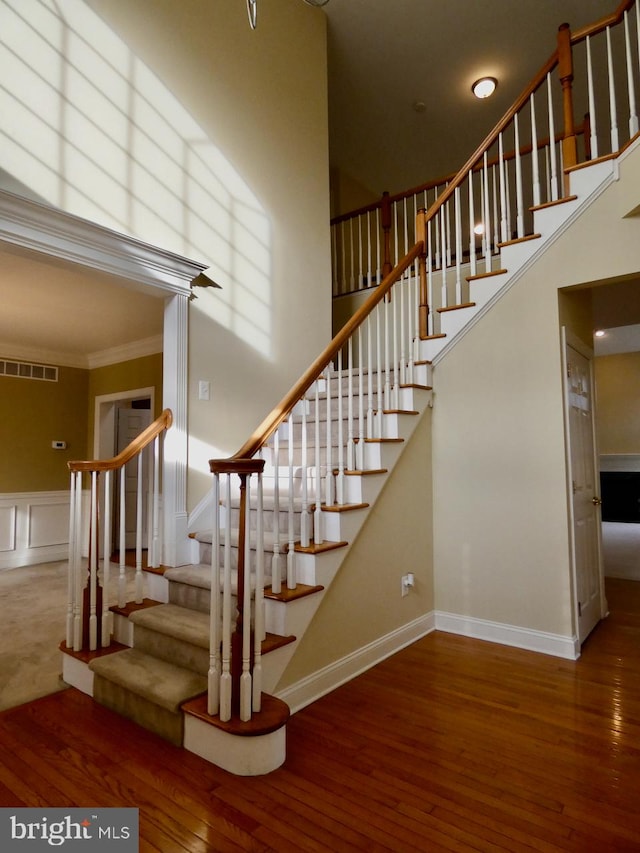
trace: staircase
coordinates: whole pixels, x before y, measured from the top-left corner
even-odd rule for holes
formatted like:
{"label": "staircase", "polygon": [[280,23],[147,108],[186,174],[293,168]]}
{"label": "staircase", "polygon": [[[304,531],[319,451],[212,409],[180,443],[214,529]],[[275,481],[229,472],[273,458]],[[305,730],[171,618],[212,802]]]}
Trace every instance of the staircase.
{"label": "staircase", "polygon": [[[115,609],[114,637],[123,644],[92,654],[81,677],[69,668],[64,678],[91,693],[100,702],[170,740],[235,773],[253,775],[272,770],[284,761],[284,727],[290,710],[277,694],[285,671],[351,547],[363,529],[411,434],[434,401],[432,387],[440,360],[524,274],[546,250],[616,178],[616,154],[562,171],[563,192],[543,203],[535,194],[526,214],[531,228],[523,234],[524,217],[519,211],[515,238],[504,212],[500,226],[503,240],[484,240],[478,259],[472,246],[465,259],[460,222],[460,186],[468,181],[470,211],[477,187],[474,169],[483,160],[482,195],[485,212],[490,194],[486,150],[504,133],[504,120],[429,210],[416,213],[416,239],[291,391],[233,458],[213,461],[212,528],[194,533],[199,550],[198,564],[152,571],[147,582],[153,597]],[[446,223],[450,217],[456,223],[450,245]],[[524,96],[510,112],[511,119],[527,100]],[[368,269],[365,280],[377,280],[376,272]],[[628,147],[640,145],[636,132]],[[512,194],[522,203],[522,187]],[[530,95],[542,82],[533,82]]]}

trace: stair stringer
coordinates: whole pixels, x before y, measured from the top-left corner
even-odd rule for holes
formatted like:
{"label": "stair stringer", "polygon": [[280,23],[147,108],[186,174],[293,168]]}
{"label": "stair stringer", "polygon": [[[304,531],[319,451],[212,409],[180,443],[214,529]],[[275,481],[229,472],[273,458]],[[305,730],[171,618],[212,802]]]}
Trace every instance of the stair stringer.
{"label": "stair stringer", "polygon": [[[263,690],[277,696],[277,686],[332,583],[368,520],[378,498],[392,474],[404,449],[425,411],[432,404],[432,390],[424,388],[403,388],[403,402],[414,414],[385,413],[384,417],[392,420],[402,442],[373,443],[369,446],[375,449],[375,460],[384,471],[373,473],[351,473],[346,476],[347,504],[358,505],[339,512],[322,510],[322,524],[327,533],[324,546],[298,550],[295,556],[298,583],[323,587],[314,594],[286,602],[265,597],[265,627],[267,631],[285,636],[294,635],[295,641],[263,656]],[[332,543],[346,543],[341,547],[331,547]]]}
{"label": "stair stringer", "polygon": [[589,206],[595,202],[617,177],[617,159],[606,159],[570,172],[570,194],[577,197],[555,205],[541,207],[534,210],[533,231],[540,235],[538,239],[510,243],[502,247],[497,266],[502,270],[499,274],[478,278],[470,282],[470,299],[473,304],[455,311],[451,311],[441,316],[441,330],[446,337],[428,339],[419,342],[419,357],[433,362],[434,366],[457,344],[484,315],[531,267]]}

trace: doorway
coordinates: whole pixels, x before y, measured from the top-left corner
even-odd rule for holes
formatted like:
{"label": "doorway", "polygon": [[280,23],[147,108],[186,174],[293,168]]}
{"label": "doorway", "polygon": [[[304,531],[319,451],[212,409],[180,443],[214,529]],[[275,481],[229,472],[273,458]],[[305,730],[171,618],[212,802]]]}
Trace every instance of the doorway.
{"label": "doorway", "polygon": [[[95,397],[94,458],[99,459],[112,458],[127,447],[130,442],[152,422],[155,409],[155,397],[156,389],[152,387],[134,389]],[[137,463],[133,461],[126,466],[124,479],[125,497],[125,549],[135,548],[137,533],[137,504],[136,497],[138,489],[139,471]],[[141,541],[146,542],[148,529],[148,478],[143,459],[142,483],[142,534]],[[112,497],[112,518],[121,518],[116,509],[120,504],[121,494],[121,481],[119,477],[115,480]],[[117,524],[113,528],[111,547],[113,556],[120,547],[120,530]]]}

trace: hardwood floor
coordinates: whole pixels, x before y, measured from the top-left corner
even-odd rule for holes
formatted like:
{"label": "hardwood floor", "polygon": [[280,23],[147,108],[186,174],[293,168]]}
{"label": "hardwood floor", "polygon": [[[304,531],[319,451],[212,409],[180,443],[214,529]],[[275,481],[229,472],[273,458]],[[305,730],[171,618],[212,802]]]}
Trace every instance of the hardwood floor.
{"label": "hardwood floor", "polygon": [[640,851],[640,583],[617,579],[606,583],[611,613],[586,642],[580,661],[571,662],[441,633],[432,634],[296,715],[288,726],[288,757],[284,767],[265,778],[236,778],[134,726],[71,689],[0,714],[0,806],[132,806],[140,808],[140,850],[167,853],[235,851],[434,851],[595,851]]}

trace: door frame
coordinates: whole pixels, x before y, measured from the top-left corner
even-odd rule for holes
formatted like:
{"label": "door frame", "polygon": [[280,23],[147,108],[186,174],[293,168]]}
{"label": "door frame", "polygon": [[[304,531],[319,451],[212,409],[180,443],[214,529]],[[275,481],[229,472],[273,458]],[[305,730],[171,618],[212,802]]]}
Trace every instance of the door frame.
{"label": "door frame", "polygon": [[[593,462],[596,479],[599,475],[599,459],[595,419],[596,401],[593,364],[594,352],[566,326],[561,326],[561,337],[562,389],[565,436],[566,479],[569,537],[569,552],[571,572],[571,598],[573,622],[578,653],[581,645],[579,639],[579,614],[575,535],[574,530],[573,482],[570,443],[570,422],[569,411],[567,345],[574,349],[589,361],[589,372],[591,407],[591,425],[593,440]],[[608,607],[605,593],[602,548],[602,528],[600,523],[596,525],[598,565],[601,607],[600,620],[608,615]]]}
{"label": "door frame", "polygon": [[95,459],[102,459],[111,457],[115,455],[116,437],[116,412],[118,404],[128,402],[135,399],[150,399],[150,405],[152,416],[155,411],[155,396],[156,390],[154,386],[118,392],[110,394],[96,396],[94,406],[94,432],[93,453]]}

